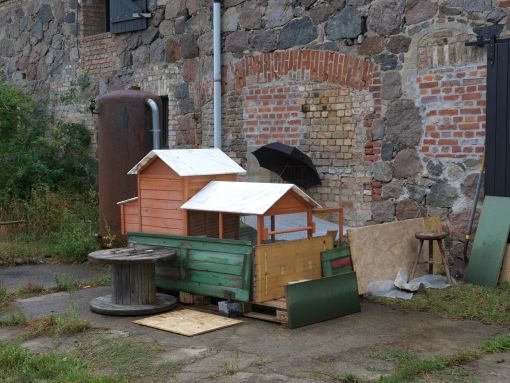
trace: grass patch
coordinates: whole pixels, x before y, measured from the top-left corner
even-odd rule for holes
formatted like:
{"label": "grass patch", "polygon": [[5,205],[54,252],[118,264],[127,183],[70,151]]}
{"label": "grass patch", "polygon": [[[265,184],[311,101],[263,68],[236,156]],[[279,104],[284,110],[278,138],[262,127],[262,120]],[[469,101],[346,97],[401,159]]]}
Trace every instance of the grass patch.
{"label": "grass patch", "polygon": [[165,350],[157,345],[145,343],[141,344],[131,339],[121,339],[102,336],[88,339],[80,343],[74,353],[90,363],[94,370],[106,372],[107,374],[121,376],[128,382],[168,382],[181,368],[179,364],[172,362],[168,362],[154,363],[157,358],[158,354]]}
{"label": "grass patch", "polygon": [[24,328],[26,332],[23,336],[23,339],[34,338],[44,336],[59,337],[63,335],[70,335],[82,332],[91,328],[90,323],[84,320],[78,318],[77,311],[73,308],[72,310],[56,315],[51,315],[32,319],[25,322],[25,326]]}
{"label": "grass patch", "polygon": [[407,383],[415,381],[416,378],[441,373],[448,369],[458,367],[478,359],[481,355],[478,351],[467,353],[459,353],[448,357],[430,358],[421,358],[414,353],[402,351],[404,352],[388,352],[383,359],[393,361],[396,365],[394,374],[381,376],[377,382],[380,383]]}
{"label": "grass patch", "polygon": [[18,345],[0,344],[0,381],[9,382],[66,383],[72,382],[79,383],[119,383],[123,381],[120,377],[112,376],[96,376],[91,369],[88,363],[78,358],[72,357],[66,354],[53,353],[41,354],[34,354]]}
{"label": "grass patch", "polygon": [[26,224],[0,227],[0,265],[35,263],[45,262],[49,259],[72,262],[87,260],[87,254],[98,247],[97,241],[92,235],[98,222],[97,209],[97,193],[89,192],[78,195],[45,191],[34,192],[33,192],[28,199],[11,201],[0,206],[0,220],[25,220]]}
{"label": "grass patch", "polygon": [[489,338],[482,346],[481,349],[482,352],[487,353],[506,352],[510,351],[510,336],[506,335],[500,335],[502,336],[497,336]]}
{"label": "grass patch", "polygon": [[463,319],[476,320],[485,323],[510,327],[510,283],[505,283],[493,288],[473,285],[465,283],[460,283],[447,289],[427,289],[424,293],[415,294],[411,300],[405,300],[377,297],[372,297],[368,298],[370,301],[386,305],[396,309],[427,312],[444,316],[456,319]]}

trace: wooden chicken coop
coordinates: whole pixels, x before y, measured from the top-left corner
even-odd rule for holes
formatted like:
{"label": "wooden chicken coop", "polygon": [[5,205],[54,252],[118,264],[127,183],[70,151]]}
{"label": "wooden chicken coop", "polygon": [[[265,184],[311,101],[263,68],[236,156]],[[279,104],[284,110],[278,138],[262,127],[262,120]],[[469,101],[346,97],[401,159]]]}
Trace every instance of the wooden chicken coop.
{"label": "wooden chicken coop", "polygon": [[[120,205],[122,234],[125,235],[129,232],[141,232],[159,234],[184,235],[207,235],[196,231],[190,233],[190,227],[204,227],[194,223],[190,225],[187,214],[180,207],[210,182],[215,180],[236,181],[238,176],[247,172],[219,149],[178,149],[176,150],[154,150],[149,153],[127,173],[137,177],[138,196],[118,203]],[[191,216],[194,221],[198,218]],[[226,221],[230,222],[228,216]]]}

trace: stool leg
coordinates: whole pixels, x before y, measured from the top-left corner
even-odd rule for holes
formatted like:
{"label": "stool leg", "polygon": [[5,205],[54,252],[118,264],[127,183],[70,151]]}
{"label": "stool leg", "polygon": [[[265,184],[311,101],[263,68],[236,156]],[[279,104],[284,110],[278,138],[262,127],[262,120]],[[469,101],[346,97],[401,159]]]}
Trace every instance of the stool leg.
{"label": "stool leg", "polygon": [[447,259],[443,245],[442,240],[438,240],[438,245],[441,256],[445,270],[446,276],[447,274],[447,279],[449,284],[452,284],[452,281],[449,269],[449,267]]}
{"label": "stool leg", "polygon": [[411,274],[408,281],[412,280],[414,277],[417,265],[421,256],[421,255],[423,248],[424,240],[420,239],[420,243],[419,250],[417,257],[415,259],[412,270]]}
{"label": "stool leg", "polygon": [[433,246],[434,240],[429,240],[429,257],[428,270],[429,274],[433,274],[434,259],[433,254]]}

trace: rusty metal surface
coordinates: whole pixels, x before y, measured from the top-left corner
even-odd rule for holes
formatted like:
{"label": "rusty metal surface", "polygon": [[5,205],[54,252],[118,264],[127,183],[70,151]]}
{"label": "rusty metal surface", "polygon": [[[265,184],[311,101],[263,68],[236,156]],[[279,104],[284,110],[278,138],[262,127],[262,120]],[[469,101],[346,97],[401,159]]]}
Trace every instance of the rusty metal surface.
{"label": "rusty metal surface", "polygon": [[153,94],[134,89],[128,89],[109,93],[97,99],[97,109],[99,113],[98,124],[99,193],[100,225],[100,231],[103,235],[107,234],[107,226],[112,234],[121,236],[120,210],[116,203],[129,198],[137,196],[137,183],[136,176],[128,176],[127,172],[152,149],[152,131],[151,111],[144,101],[148,98],[153,99],[158,105],[160,112],[162,107],[160,98]]}

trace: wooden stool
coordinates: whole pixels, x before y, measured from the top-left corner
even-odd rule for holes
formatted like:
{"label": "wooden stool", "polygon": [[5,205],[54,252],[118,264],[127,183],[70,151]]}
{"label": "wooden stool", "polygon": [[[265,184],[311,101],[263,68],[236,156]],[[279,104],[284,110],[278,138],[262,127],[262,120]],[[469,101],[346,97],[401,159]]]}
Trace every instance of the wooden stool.
{"label": "wooden stool", "polygon": [[[409,280],[413,279],[415,274],[416,268],[419,262],[423,248],[424,243],[427,239],[429,242],[429,259],[423,263],[428,263],[429,267],[429,274],[433,274],[433,264],[443,264],[447,277],[448,283],[452,284],[452,282],[449,270],[448,262],[443,246],[442,240],[446,238],[447,234],[443,232],[416,232],[415,237],[420,241],[420,245],[418,254],[414,262],[411,274]],[[437,241],[438,246],[440,253],[442,259],[441,262],[435,262],[433,258],[433,247],[434,241]]]}

